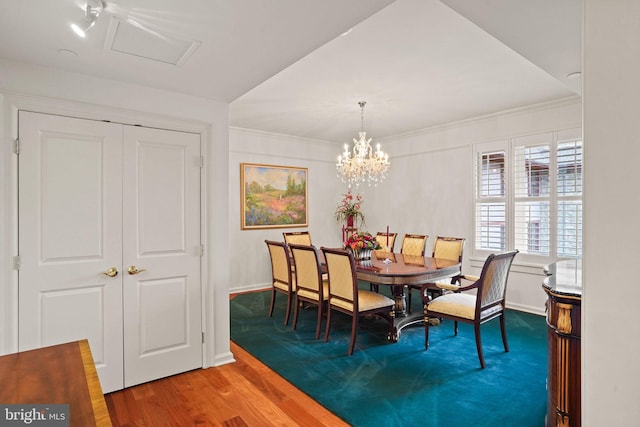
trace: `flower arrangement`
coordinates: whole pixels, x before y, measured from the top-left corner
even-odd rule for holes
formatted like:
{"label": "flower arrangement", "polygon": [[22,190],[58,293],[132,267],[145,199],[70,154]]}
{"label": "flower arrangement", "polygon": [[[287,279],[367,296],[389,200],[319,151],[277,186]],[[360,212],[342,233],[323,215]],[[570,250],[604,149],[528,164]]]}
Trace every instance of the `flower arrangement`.
{"label": "flower arrangement", "polygon": [[345,249],[350,249],[356,251],[365,249],[372,250],[381,249],[381,247],[378,243],[375,237],[368,232],[355,232],[348,236],[348,237],[344,244]]}
{"label": "flower arrangement", "polygon": [[336,220],[341,221],[347,221],[351,217],[355,222],[359,219],[362,223],[364,220],[364,215],[361,211],[362,197],[360,194],[352,195],[350,188],[347,193],[343,194],[343,198],[340,203],[339,203],[335,212]]}

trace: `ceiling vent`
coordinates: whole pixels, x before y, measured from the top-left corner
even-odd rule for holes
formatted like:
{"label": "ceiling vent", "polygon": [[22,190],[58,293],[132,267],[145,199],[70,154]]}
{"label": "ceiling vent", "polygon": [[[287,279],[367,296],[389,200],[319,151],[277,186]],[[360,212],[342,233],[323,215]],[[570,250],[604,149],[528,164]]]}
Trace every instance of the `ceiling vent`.
{"label": "ceiling vent", "polygon": [[189,58],[201,43],[194,41],[185,41],[161,34],[153,30],[147,29],[140,25],[135,25],[112,16],[111,24],[108,31],[105,48],[106,50],[158,62],[180,66]]}

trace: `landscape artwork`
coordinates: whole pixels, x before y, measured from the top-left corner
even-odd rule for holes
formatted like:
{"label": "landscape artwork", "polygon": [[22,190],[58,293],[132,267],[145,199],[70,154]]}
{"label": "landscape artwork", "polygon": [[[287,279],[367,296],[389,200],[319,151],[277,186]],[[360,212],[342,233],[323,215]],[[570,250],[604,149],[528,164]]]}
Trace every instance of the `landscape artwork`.
{"label": "landscape artwork", "polygon": [[308,168],[241,163],[241,229],[251,229],[295,227],[308,227],[307,180]]}

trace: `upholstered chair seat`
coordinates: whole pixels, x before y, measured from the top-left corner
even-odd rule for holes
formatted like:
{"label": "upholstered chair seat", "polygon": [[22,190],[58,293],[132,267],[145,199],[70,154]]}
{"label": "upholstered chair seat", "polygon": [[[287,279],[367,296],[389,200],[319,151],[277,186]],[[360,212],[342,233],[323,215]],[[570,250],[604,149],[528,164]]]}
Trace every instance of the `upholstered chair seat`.
{"label": "upholstered chair seat", "polygon": [[[361,312],[375,310],[389,306],[390,302],[393,303],[393,300],[381,294],[365,290],[359,289],[358,292],[359,305],[358,310]],[[354,311],[353,302],[336,298],[332,300],[332,304],[349,311]]]}

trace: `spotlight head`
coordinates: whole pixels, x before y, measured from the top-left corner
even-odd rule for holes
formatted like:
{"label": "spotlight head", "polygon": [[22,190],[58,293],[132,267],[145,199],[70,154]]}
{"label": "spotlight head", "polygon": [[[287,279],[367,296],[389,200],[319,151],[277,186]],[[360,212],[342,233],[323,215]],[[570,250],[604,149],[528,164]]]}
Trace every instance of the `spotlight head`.
{"label": "spotlight head", "polygon": [[80,37],[85,38],[86,34],[95,24],[99,15],[104,8],[104,4],[100,1],[94,4],[88,4],[91,2],[86,3],[85,16],[85,22],[81,24],[72,23],[71,26],[72,30]]}

